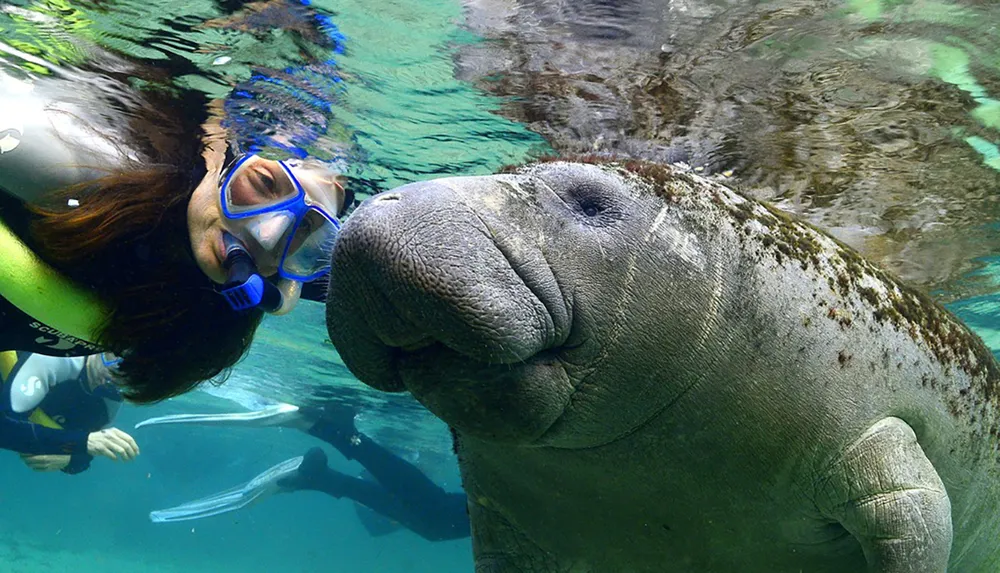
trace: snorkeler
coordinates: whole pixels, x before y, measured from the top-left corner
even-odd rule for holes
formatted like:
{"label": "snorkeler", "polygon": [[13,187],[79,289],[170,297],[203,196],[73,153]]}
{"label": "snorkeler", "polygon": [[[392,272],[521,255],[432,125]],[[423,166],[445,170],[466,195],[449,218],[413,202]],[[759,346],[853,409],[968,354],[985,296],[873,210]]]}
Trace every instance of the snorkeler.
{"label": "snorkeler", "polygon": [[[220,117],[204,118],[225,105],[205,106],[202,98],[172,99],[157,90],[138,91],[102,72],[98,61],[92,74],[77,68],[61,68],[0,42],[0,94],[0,352],[17,350],[64,357],[108,351],[124,358],[115,375],[126,400],[149,403],[181,394],[229,369],[247,350],[264,313],[286,314],[300,297],[302,285],[323,276],[328,269],[327,252],[339,229],[339,217],[350,201],[337,165],[290,153],[284,160],[265,158],[258,149],[227,132]],[[139,76],[142,67],[94,48],[95,58],[112,60],[128,77]]]}
{"label": "snorkeler", "polygon": [[37,471],[62,471],[73,475],[86,470],[95,455],[117,460],[131,461],[140,453],[134,439],[128,434],[111,426],[122,404],[122,396],[108,374],[115,362],[102,355],[66,358],[24,353],[18,353],[16,362],[0,356],[0,380],[3,390],[0,402],[0,448],[18,452],[29,467]]}
{"label": "snorkeler", "polygon": [[287,460],[272,467],[241,486],[173,508],[151,512],[150,517],[155,523],[197,519],[236,510],[272,493],[308,490],[321,492],[336,498],[346,498],[371,511],[357,511],[362,523],[372,536],[381,536],[404,526],[429,542],[460,539],[471,535],[466,496],[463,492],[448,492],[433,482],[412,464],[357,431],[354,422],[355,410],[342,406],[329,406],[322,408],[301,408],[287,404],[279,404],[260,411],[234,414],[182,415],[153,418],[137,424],[137,428],[148,425],[190,423],[209,425],[262,426],[280,426],[299,429],[330,444],[347,459],[356,461],[366,469],[364,477],[353,477],[329,468],[326,455],[320,448],[313,447],[303,456]]}

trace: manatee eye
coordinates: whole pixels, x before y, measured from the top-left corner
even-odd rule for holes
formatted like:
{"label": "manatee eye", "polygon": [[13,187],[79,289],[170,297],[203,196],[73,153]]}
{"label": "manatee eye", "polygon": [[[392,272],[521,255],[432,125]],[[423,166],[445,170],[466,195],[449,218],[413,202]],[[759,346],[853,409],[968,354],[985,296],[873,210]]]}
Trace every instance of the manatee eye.
{"label": "manatee eye", "polygon": [[578,186],[572,190],[570,206],[580,219],[588,225],[604,226],[613,222],[617,217],[616,201],[609,196],[609,191],[602,186],[590,185]]}
{"label": "manatee eye", "polygon": [[589,170],[567,181],[554,180],[550,182],[543,180],[539,181],[560,200],[564,209],[563,213],[572,217],[579,223],[587,227],[599,228],[613,225],[625,215],[626,202],[621,186],[615,180],[609,180],[602,174],[595,175]]}

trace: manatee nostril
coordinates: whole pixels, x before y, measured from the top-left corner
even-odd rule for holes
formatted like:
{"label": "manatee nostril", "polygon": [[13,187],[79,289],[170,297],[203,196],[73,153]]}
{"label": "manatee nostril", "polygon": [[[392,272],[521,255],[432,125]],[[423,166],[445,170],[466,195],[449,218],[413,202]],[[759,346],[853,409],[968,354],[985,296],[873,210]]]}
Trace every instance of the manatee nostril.
{"label": "manatee nostril", "polygon": [[386,194],[377,196],[373,198],[373,202],[378,202],[397,201],[401,199],[401,195],[398,193],[388,193]]}

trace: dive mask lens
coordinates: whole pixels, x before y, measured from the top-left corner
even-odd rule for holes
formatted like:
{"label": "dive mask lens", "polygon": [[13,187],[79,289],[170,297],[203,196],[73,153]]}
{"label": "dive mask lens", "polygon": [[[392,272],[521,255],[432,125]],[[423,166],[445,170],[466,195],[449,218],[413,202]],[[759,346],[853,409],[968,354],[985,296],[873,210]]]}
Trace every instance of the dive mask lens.
{"label": "dive mask lens", "polygon": [[329,257],[340,228],[339,221],[318,208],[311,206],[299,220],[292,234],[282,260],[280,268],[281,274],[287,278],[304,281],[312,280],[329,270]]}
{"label": "dive mask lens", "polygon": [[329,252],[340,229],[340,223],[333,214],[337,212],[338,192],[343,193],[336,171],[317,162],[290,161],[265,161],[251,154],[237,160],[230,171],[223,177],[220,189],[223,212],[227,220],[226,228],[243,242],[260,268],[275,268],[282,278],[305,282],[320,277],[329,267]]}
{"label": "dive mask lens", "polygon": [[302,192],[291,177],[288,171],[277,162],[265,161],[254,155],[248,155],[239,159],[224,177],[221,187],[221,192],[226,216],[232,218],[251,216],[263,210],[267,210],[296,199]]}
{"label": "dive mask lens", "polygon": [[264,253],[273,253],[274,261],[287,241],[296,221],[294,214],[289,211],[277,211],[262,214],[249,219],[244,223],[245,234],[249,235]]}

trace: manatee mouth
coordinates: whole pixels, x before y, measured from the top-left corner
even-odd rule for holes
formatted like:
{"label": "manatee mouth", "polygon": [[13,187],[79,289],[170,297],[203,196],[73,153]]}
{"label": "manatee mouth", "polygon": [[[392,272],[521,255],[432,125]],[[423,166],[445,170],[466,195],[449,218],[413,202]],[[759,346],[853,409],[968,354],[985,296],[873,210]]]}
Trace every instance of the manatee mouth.
{"label": "manatee mouth", "polygon": [[571,328],[570,301],[565,298],[539,245],[529,244],[517,230],[463,202],[454,190],[430,182],[399,188],[383,201],[371,200],[357,209],[344,227],[333,254],[327,310],[328,332],[345,363],[365,384],[388,391],[410,390],[420,399],[418,392],[446,379],[450,387],[468,378],[489,379],[493,370],[510,372],[539,354],[565,344]]}
{"label": "manatee mouth", "polygon": [[[451,351],[484,367],[525,363],[540,353],[554,350],[567,341],[571,322],[569,306],[541,253],[533,253],[534,265],[518,259],[518,254],[503,246],[499,235],[478,215],[476,219],[481,230],[480,236],[491,242],[495,253],[495,261],[504,260],[511,274],[505,282],[507,289],[518,291],[519,296],[507,298],[507,303],[517,300],[519,312],[500,311],[491,316],[487,313],[473,313],[465,316],[469,329],[489,334],[485,336],[473,336],[480,344],[468,344],[464,337],[448,336],[443,330],[422,328],[419,320],[413,322],[412,329],[399,338],[399,333],[386,335],[382,342],[394,351],[397,370],[404,369],[409,361],[419,355],[419,362]],[[454,295],[446,304],[461,306],[476,294],[467,293]],[[410,318],[413,312],[397,307],[400,317]],[[477,293],[481,300],[500,294]],[[482,324],[491,325],[485,329],[477,328]],[[504,328],[505,324],[515,323],[511,328]]]}
{"label": "manatee mouth", "polygon": [[[481,251],[495,264],[504,264],[507,269],[492,281],[479,281],[472,291],[445,289],[449,296],[440,297],[440,290],[428,293],[424,303],[433,306],[438,317],[455,310],[464,322],[456,329],[427,327],[425,315],[415,314],[409,304],[394,304],[394,311],[404,327],[397,331],[379,330],[378,339],[385,347],[382,381],[397,389],[405,389],[440,418],[469,435],[496,442],[534,444],[546,436],[567,407],[575,389],[558,355],[569,336],[571,321],[569,307],[544,259],[519,259],[481,219],[482,232],[476,235],[493,244],[481,243]],[[471,313],[461,312],[470,301],[484,302],[493,299],[497,304],[474,305]],[[359,373],[365,383],[371,380]],[[392,302],[399,302],[398,294]]]}

